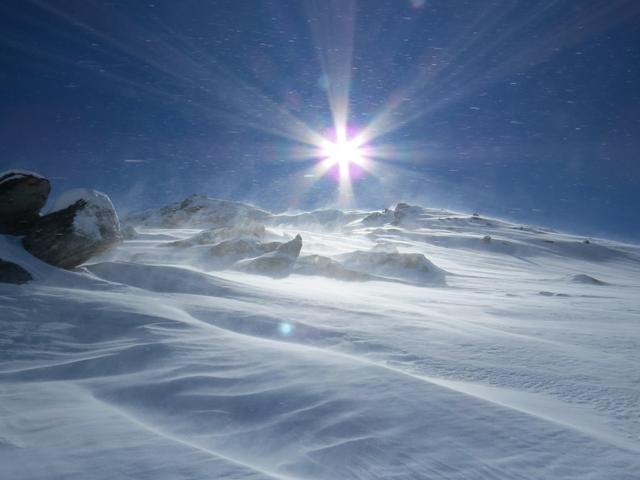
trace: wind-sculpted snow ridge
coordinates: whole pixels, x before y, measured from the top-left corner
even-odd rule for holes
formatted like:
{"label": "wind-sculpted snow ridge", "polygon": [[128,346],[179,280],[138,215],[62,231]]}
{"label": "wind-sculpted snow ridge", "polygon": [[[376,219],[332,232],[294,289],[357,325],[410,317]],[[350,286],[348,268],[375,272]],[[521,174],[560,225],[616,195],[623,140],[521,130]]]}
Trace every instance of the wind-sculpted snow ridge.
{"label": "wind-sculpted snow ridge", "polygon": [[328,215],[323,221],[276,222],[268,212],[244,215],[255,207],[198,199],[163,216],[149,211],[134,224],[134,234],[114,250],[73,271],[61,270],[29,256],[16,237],[0,236],[0,257],[33,278],[27,284],[0,284],[0,477],[21,480],[142,478],[167,479],[374,479],[636,479],[640,466],[640,376],[632,366],[640,364],[639,247],[601,239],[589,239],[473,215],[400,204],[385,211]]}

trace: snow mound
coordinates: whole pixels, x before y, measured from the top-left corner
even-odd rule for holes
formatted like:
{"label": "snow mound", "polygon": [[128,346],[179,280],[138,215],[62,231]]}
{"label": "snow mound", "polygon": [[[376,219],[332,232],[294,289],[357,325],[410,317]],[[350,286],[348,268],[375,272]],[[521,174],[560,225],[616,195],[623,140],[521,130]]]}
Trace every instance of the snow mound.
{"label": "snow mound", "polygon": [[544,249],[565,258],[572,258],[595,262],[609,262],[618,260],[640,262],[640,257],[628,253],[618,248],[593,242],[586,243],[575,239],[559,239],[551,241],[547,241]]}
{"label": "snow mound", "polygon": [[165,293],[174,293],[213,296],[224,296],[229,294],[229,289],[209,275],[183,268],[171,266],[150,265],[122,262],[102,262],[85,266],[86,269],[101,279],[111,282],[119,283],[154,292]]}
{"label": "snow mound", "polygon": [[574,283],[592,285],[597,285],[601,286],[608,285],[608,283],[586,274],[577,274],[570,277],[569,282]]}
{"label": "snow mound", "polygon": [[357,271],[376,275],[426,284],[439,285],[446,285],[446,272],[429,261],[422,253],[393,253],[374,251],[356,251],[337,256],[338,260],[346,267]]}

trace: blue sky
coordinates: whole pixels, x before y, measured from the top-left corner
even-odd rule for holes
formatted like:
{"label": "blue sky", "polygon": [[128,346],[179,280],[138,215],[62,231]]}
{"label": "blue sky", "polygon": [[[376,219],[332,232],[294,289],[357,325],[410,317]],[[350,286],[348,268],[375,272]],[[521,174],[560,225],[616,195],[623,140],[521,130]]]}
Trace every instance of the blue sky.
{"label": "blue sky", "polygon": [[0,169],[16,167],[37,170],[53,179],[55,195],[66,188],[89,186],[107,192],[122,211],[163,204],[193,193],[250,200],[270,209],[312,208],[336,204],[337,183],[330,177],[309,177],[317,160],[301,157],[305,139],[290,134],[297,123],[324,136],[335,122],[328,97],[348,91],[349,127],[359,131],[377,121],[382,128],[367,144],[372,152],[388,152],[374,173],[353,180],[352,206],[381,208],[400,200],[485,213],[581,233],[640,241],[640,161],[640,4],[634,1],[464,1],[460,0],[274,1],[50,1],[10,0],[0,3]]}

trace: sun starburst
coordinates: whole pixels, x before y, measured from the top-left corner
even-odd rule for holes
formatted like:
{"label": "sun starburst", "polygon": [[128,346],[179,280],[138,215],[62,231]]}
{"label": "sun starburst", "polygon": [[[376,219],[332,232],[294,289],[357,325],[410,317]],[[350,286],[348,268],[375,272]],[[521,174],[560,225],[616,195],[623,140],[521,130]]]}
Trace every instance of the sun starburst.
{"label": "sun starburst", "polygon": [[337,165],[340,179],[350,179],[350,168],[352,164],[361,166],[364,162],[364,152],[357,143],[352,140],[341,139],[335,142],[327,140],[320,150],[320,155],[326,159],[328,166],[332,167]]}

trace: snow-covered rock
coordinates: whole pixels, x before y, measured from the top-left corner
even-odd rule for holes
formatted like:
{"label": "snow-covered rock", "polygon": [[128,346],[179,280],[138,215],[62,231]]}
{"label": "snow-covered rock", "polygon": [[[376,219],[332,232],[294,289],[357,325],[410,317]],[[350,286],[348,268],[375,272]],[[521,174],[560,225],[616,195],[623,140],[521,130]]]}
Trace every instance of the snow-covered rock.
{"label": "snow-covered rock", "polygon": [[211,198],[201,195],[192,195],[183,200],[158,209],[152,209],[132,214],[127,217],[127,223],[137,226],[171,228],[183,227],[200,228],[211,228],[225,226],[241,225],[249,223],[263,224],[272,216],[268,212],[244,203]]}
{"label": "snow-covered rock", "polygon": [[423,207],[410,205],[405,203],[398,203],[394,210],[394,220],[396,223],[400,223],[404,221],[415,220],[419,218],[425,214],[425,211]]}
{"label": "snow-covered rock", "polygon": [[416,206],[405,203],[398,203],[393,210],[388,208],[386,210],[371,213],[362,219],[361,224],[368,227],[381,226],[388,224],[396,225],[400,225],[404,223],[414,223],[424,219],[429,219],[433,217],[426,209],[420,206]]}
{"label": "snow-covered rock", "polygon": [[197,245],[203,245],[214,244],[229,240],[245,238],[256,240],[261,240],[265,238],[266,234],[266,228],[262,225],[244,225],[225,227],[220,227],[203,231],[185,240],[180,240],[163,244],[163,246],[186,248]]}
{"label": "snow-covered rock", "polygon": [[36,257],[52,265],[67,269],[75,267],[83,263],[93,256],[104,252],[119,243],[122,239],[117,213],[107,195],[93,190],[85,189],[76,189],[64,193],[54,204],[50,213],[40,218],[22,241],[24,248]]}
{"label": "snow-covered rock", "polygon": [[7,182],[13,181],[17,179],[29,178],[46,179],[45,177],[35,172],[27,170],[17,169],[12,169],[0,173],[0,184]]}
{"label": "snow-covered rock", "polygon": [[258,257],[267,253],[273,252],[283,244],[280,242],[262,242],[256,239],[246,238],[238,238],[221,242],[208,248],[207,256],[201,256],[203,262],[211,268],[218,269],[226,268],[241,260]]}
{"label": "snow-covered rock", "polygon": [[346,281],[363,281],[376,280],[375,276],[369,274],[356,271],[347,268],[340,263],[328,257],[319,255],[306,255],[308,256],[299,257],[294,266],[293,272],[297,274],[317,276],[321,276]]}
{"label": "snow-covered rock", "polygon": [[386,209],[381,212],[374,212],[368,215],[361,221],[362,225],[369,226],[381,226],[392,222],[395,218],[394,213],[391,209]]}
{"label": "snow-covered rock", "polygon": [[277,250],[282,245],[282,242],[260,242],[259,240],[248,238],[238,238],[236,239],[226,240],[212,246],[209,250],[210,255],[217,257],[235,257],[246,258],[252,256],[257,256]]}
{"label": "snow-covered rock", "polygon": [[0,233],[11,234],[24,234],[39,217],[39,212],[45,204],[51,189],[50,183],[47,179],[36,173],[19,170],[11,170],[0,174]]}
{"label": "snow-covered rock", "polygon": [[85,206],[78,209],[74,218],[73,228],[76,234],[98,242],[102,239],[103,232],[118,231],[120,230],[119,220],[111,201],[106,194],[90,189],[79,188],[67,191],[60,195],[51,208],[50,213],[61,211],[79,203]]}
{"label": "snow-covered rock", "polygon": [[295,263],[300,253],[302,246],[302,239],[299,234],[292,240],[282,244],[274,251],[253,259],[238,262],[233,268],[250,273],[268,276],[275,278],[280,278],[288,276],[292,271]]}
{"label": "snow-covered rock", "polygon": [[288,242],[284,243],[278,247],[274,254],[281,257],[291,258],[295,259],[299,256],[302,246],[302,237],[298,233],[295,238]]}
{"label": "snow-covered rock", "polygon": [[422,253],[394,253],[374,251],[356,251],[337,256],[338,260],[346,267],[357,271],[391,278],[434,285],[444,285],[446,281],[446,272],[429,261]]}

